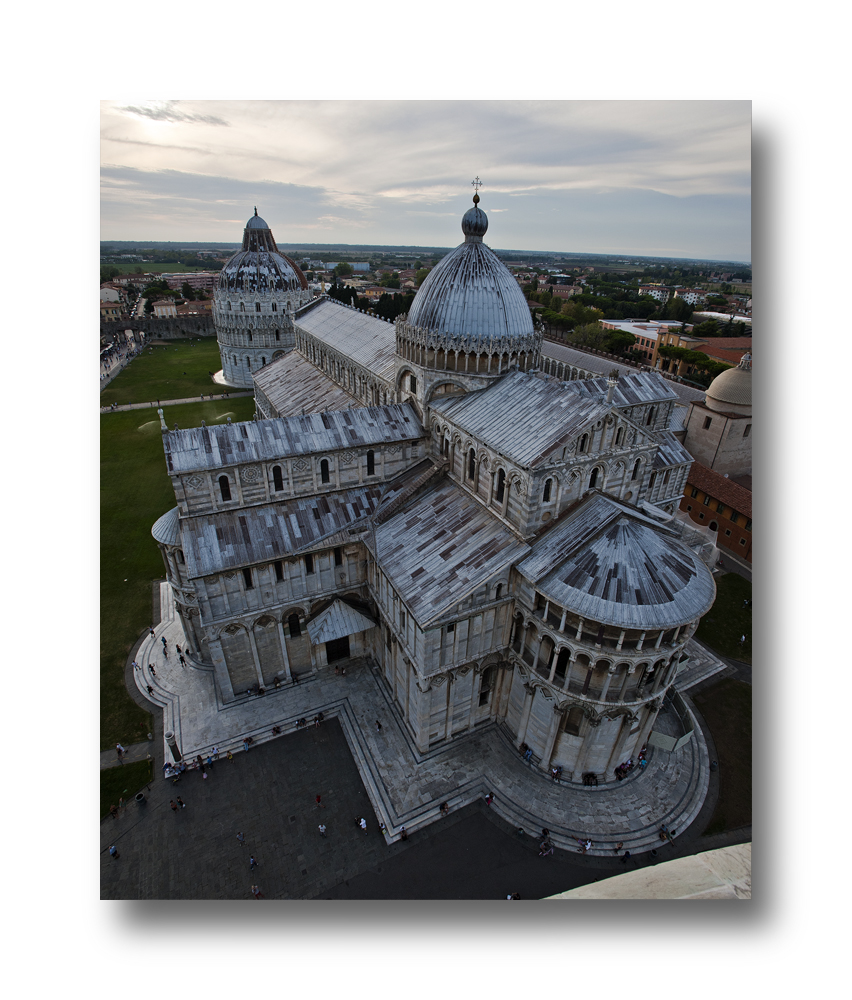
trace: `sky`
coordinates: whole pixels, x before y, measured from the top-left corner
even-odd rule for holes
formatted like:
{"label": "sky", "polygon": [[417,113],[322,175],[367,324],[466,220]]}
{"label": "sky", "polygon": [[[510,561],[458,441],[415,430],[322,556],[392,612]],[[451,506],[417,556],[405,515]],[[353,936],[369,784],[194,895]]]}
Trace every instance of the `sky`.
{"label": "sky", "polygon": [[481,178],[481,205],[490,219],[486,242],[494,248],[685,257],[751,261],[751,102],[744,100],[410,101],[154,100],[101,101],[101,239],[109,240],[238,241],[255,204],[279,243],[325,243],[454,246],[461,242],[460,218],[471,205],[473,178]]}

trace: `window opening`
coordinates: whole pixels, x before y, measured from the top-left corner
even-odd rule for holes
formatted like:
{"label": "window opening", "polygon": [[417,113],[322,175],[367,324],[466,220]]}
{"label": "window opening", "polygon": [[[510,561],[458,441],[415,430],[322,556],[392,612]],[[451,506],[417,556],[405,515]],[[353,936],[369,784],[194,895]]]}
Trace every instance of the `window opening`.
{"label": "window opening", "polygon": [[231,494],[228,477],[223,475],[219,477],[218,481],[220,489],[221,497],[223,501],[231,501]]}

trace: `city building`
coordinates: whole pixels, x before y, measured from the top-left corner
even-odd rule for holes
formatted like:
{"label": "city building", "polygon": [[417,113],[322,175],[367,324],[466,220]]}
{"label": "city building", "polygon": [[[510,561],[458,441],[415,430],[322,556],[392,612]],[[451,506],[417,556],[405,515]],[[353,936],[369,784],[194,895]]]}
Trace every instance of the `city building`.
{"label": "city building", "polygon": [[[253,374],[257,414],[252,422],[169,430],[160,416],[166,463],[177,505],[153,525],[189,649],[209,669],[217,706],[357,656],[369,657],[401,721],[421,754],[492,723],[502,727],[540,769],[563,768],[562,779],[581,787],[614,779],[616,768],[648,743],[665,696],[686,659],[685,646],[716,596],[713,576],[675,514],[693,461],[670,429],[677,396],[662,377],[652,371],[566,382],[542,371],[542,342],[518,283],[483,240],[488,223],[477,196],[462,220],[463,242],[429,272],[407,313],[392,324],[324,297],[299,305],[295,271],[276,292],[291,296],[292,344]],[[232,288],[227,273],[217,292],[216,308],[253,302],[256,288]],[[273,255],[267,224],[250,220],[246,240],[259,231]],[[240,275],[239,254],[230,267]]]}
{"label": "city building", "polygon": [[643,320],[604,320],[599,321],[602,328],[616,330],[632,334],[637,338],[633,353],[639,356],[650,367],[657,367],[659,346],[678,346],[690,349],[697,349],[697,344],[704,343],[685,331],[691,331],[691,325],[673,321]]}
{"label": "city building", "polygon": [[751,564],[752,504],[752,491],[730,478],[712,470],[698,462],[694,462],[690,471],[685,494],[680,504],[680,509],[688,514],[692,521],[717,533],[717,545],[719,549],[726,550],[739,559]]}

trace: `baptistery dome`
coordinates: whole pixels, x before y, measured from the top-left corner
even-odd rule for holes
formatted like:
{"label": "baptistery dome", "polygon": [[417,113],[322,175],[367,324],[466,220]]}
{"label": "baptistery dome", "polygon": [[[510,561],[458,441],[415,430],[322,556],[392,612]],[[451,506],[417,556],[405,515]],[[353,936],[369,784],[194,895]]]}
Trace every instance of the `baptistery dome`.
{"label": "baptistery dome", "polygon": [[241,249],[230,258],[220,272],[214,297],[213,316],[222,360],[224,381],[230,386],[252,388],[252,374],[296,346],[291,313],[309,300],[308,282],[297,264],[279,251],[267,222],[258,216],[257,208],[246,224]]}
{"label": "baptistery dome", "polygon": [[524,341],[535,336],[530,311],[519,284],[496,254],[481,241],[488,227],[487,215],[476,205],[464,215],[461,226],[466,241],[441,260],[425,279],[414,300],[408,315],[408,325],[484,343],[500,339],[508,343],[515,340]]}
{"label": "baptistery dome", "polygon": [[706,392],[705,404],[709,409],[740,413],[751,413],[752,401],[752,358],[750,353],[745,353],[737,367],[725,370],[712,380]]}
{"label": "baptistery dome", "polygon": [[255,215],[249,219],[245,227],[242,248],[227,261],[220,274],[216,289],[220,292],[237,291],[295,290],[308,288],[307,280],[297,264],[288,257],[279,252],[270,228],[258,214],[255,207]]}

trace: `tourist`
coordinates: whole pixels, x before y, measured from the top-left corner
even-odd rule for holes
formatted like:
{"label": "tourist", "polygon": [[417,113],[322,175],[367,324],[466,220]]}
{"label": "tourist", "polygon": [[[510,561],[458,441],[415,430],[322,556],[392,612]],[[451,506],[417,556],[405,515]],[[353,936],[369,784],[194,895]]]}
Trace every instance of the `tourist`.
{"label": "tourist", "polygon": [[250,855],[250,870],[254,870],[255,868],[259,866],[254,857]]}
{"label": "tourist", "polygon": [[363,831],[366,836],[367,833],[367,823],[365,818],[361,817],[359,821],[359,825]]}
{"label": "tourist", "polygon": [[186,807],[185,804],[180,796],[178,796],[176,800],[181,809],[183,809]]}
{"label": "tourist", "polygon": [[402,826],[400,832],[400,839],[406,842],[408,838],[408,834],[404,826]]}
{"label": "tourist", "polygon": [[449,812],[449,806],[447,802],[443,802],[440,807],[441,815],[445,817]]}
{"label": "tourist", "polygon": [[326,837],[326,833],[327,827],[323,824],[319,824],[318,828],[320,835],[324,838]]}
{"label": "tourist", "polygon": [[317,794],[315,799],[316,805],[318,808],[322,808],[326,807],[321,803],[321,795]]}
{"label": "tourist", "polygon": [[114,844],[109,847],[109,853],[112,858],[117,860],[120,856]]}
{"label": "tourist", "polygon": [[170,806],[176,815],[179,808],[179,807],[175,802],[174,800],[170,800]]}
{"label": "tourist", "polygon": [[237,832],[236,837],[238,841],[239,846],[243,848],[245,840],[243,832]]}
{"label": "tourist", "polygon": [[253,894],[255,899],[265,898],[264,894],[260,890],[259,886],[254,885],[250,888]]}

